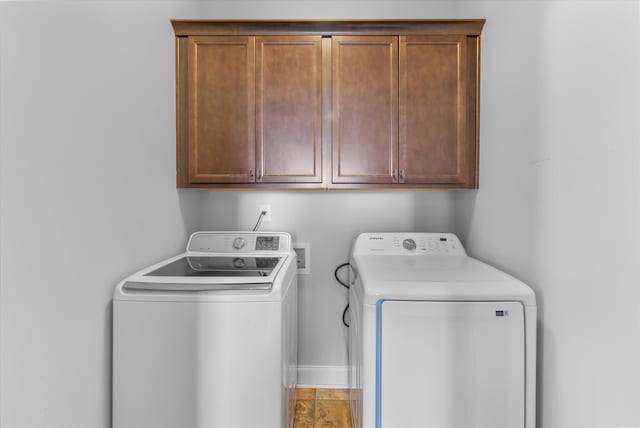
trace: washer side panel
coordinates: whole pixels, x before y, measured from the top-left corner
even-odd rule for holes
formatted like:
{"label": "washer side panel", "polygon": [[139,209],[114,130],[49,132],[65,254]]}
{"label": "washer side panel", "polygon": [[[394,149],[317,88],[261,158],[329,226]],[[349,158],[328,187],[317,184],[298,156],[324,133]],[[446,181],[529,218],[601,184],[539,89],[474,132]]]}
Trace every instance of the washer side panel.
{"label": "washer side panel", "polygon": [[[252,428],[258,426],[284,426],[281,401],[283,393],[283,375],[281,302],[260,302],[254,303],[114,301],[113,397],[113,428],[158,428],[228,426]],[[252,403],[252,412],[246,412],[246,402]]]}

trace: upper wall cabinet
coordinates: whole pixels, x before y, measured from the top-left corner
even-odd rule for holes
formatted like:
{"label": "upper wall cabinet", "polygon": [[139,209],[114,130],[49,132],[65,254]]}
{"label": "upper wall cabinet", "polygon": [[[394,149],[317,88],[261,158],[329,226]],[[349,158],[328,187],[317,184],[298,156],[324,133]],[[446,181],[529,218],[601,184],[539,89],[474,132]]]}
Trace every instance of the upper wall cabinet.
{"label": "upper wall cabinet", "polygon": [[398,148],[397,124],[398,118],[398,39],[393,36],[334,36],[332,42],[332,83],[333,95],[332,99],[333,135],[332,143],[333,159],[332,183],[380,183],[389,184],[397,182]]}
{"label": "upper wall cabinet", "polygon": [[257,182],[274,183],[284,182],[295,183],[321,183],[322,179],[321,169],[322,105],[321,91],[322,65],[322,49],[320,36],[256,36],[256,118]]}
{"label": "upper wall cabinet", "polygon": [[188,124],[187,151],[187,184],[240,183],[321,183],[321,157],[321,38],[316,36],[194,36],[188,38],[187,104],[189,113],[185,118]]}
{"label": "upper wall cabinet", "polygon": [[197,36],[189,38],[188,43],[189,53],[188,90],[187,94],[189,114],[187,118],[189,135],[188,144],[188,179],[190,183],[241,183],[252,182],[254,177],[255,141],[255,96],[254,37]]}
{"label": "upper wall cabinet", "polygon": [[378,188],[477,188],[479,77],[480,32],[485,20],[358,21],[214,21],[174,20],[177,61],[177,185],[183,187],[250,189],[254,188],[351,189]]}
{"label": "upper wall cabinet", "polygon": [[[467,41],[465,36],[453,35],[449,36],[400,36],[399,93],[400,100],[399,117],[399,169],[398,178],[400,183],[464,185],[475,184],[476,130],[468,127],[476,124],[475,118],[468,118],[470,95],[468,91]],[[474,94],[477,89],[476,84],[472,82]],[[475,101],[471,100],[474,112],[476,109]],[[472,139],[467,141],[467,133],[471,133]]]}

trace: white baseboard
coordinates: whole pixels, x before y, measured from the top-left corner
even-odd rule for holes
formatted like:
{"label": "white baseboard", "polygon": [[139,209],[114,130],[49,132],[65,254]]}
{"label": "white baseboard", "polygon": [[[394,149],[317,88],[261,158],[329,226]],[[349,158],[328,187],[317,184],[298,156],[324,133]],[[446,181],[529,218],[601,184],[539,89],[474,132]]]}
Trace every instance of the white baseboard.
{"label": "white baseboard", "polygon": [[321,388],[348,388],[348,366],[298,366],[298,387]]}

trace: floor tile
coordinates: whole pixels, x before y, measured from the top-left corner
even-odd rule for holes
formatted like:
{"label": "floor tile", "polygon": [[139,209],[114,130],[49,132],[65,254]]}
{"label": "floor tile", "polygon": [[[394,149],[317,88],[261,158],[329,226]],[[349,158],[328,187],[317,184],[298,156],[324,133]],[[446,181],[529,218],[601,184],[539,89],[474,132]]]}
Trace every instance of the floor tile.
{"label": "floor tile", "polygon": [[296,399],[299,400],[315,400],[316,398],[316,389],[312,388],[297,388],[296,391]]}
{"label": "floor tile", "polygon": [[315,426],[314,422],[315,418],[315,400],[297,400],[296,403],[295,409],[294,428],[314,428]]}
{"label": "floor tile", "polygon": [[349,401],[345,400],[316,400],[315,419],[315,424],[314,428],[351,428]]}
{"label": "floor tile", "polygon": [[318,400],[349,400],[349,389],[327,389],[321,388],[317,389],[316,398]]}

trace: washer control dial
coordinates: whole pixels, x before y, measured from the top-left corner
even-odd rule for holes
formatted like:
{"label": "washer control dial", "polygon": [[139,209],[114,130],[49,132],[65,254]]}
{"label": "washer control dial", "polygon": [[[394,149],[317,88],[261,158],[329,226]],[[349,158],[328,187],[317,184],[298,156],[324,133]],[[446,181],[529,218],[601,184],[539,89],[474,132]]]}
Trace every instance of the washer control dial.
{"label": "washer control dial", "polygon": [[232,244],[233,248],[237,249],[238,250],[243,249],[246,244],[246,239],[242,238],[243,237],[238,237],[234,239]]}
{"label": "washer control dial", "polygon": [[403,248],[407,250],[415,250],[416,248],[416,243],[414,239],[407,238],[409,239],[403,239]]}

